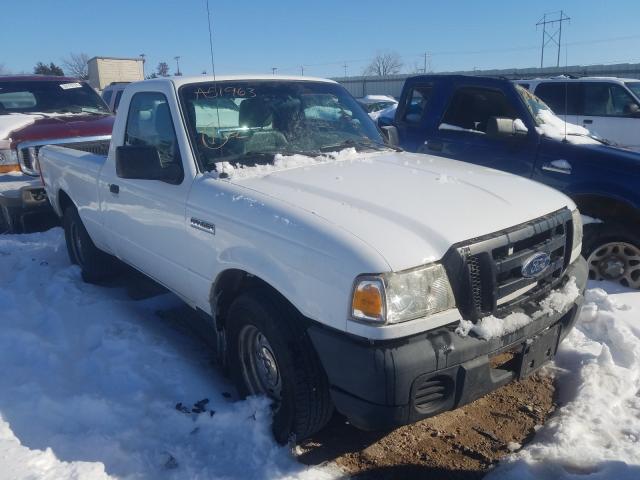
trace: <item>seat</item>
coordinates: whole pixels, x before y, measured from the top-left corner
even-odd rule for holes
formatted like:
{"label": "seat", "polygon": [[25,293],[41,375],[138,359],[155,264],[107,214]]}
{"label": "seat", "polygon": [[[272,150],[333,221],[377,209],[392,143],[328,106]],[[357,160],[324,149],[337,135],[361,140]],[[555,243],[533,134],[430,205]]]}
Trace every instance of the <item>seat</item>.
{"label": "seat", "polygon": [[254,128],[261,128],[271,124],[272,122],[272,112],[262,97],[255,97],[246,99],[240,103],[239,112],[239,124],[241,127]]}

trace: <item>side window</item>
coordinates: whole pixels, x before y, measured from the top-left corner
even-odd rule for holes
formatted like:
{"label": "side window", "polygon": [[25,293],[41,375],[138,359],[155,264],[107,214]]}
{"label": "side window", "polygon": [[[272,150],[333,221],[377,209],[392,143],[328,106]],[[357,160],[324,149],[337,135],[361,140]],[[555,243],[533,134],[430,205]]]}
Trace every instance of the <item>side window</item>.
{"label": "side window", "polygon": [[600,116],[622,116],[631,115],[635,109],[633,106],[637,104],[627,91],[617,84],[600,82],[588,82],[584,84],[585,98],[585,115]]}
{"label": "side window", "polygon": [[162,93],[154,92],[143,92],[134,94],[130,104],[127,121],[124,144],[134,146],[151,146],[157,149],[162,166],[182,169],[182,164],[179,149],[169,106],[166,98]]}
{"label": "side window", "polygon": [[485,133],[488,121],[492,117],[516,119],[518,114],[502,91],[490,89],[473,87],[463,87],[456,90],[444,115],[439,128],[443,130],[468,130]]}
{"label": "side window", "polygon": [[116,93],[114,101],[113,111],[116,112],[118,108],[123,92],[123,90],[118,90]]}
{"label": "side window", "polygon": [[419,86],[413,88],[411,92],[407,97],[407,103],[404,111],[403,120],[409,123],[418,123],[422,118],[425,112],[431,97],[433,90],[433,86]]}
{"label": "side window", "polygon": [[539,84],[535,91],[535,95],[544,101],[556,114],[563,115],[578,115],[582,114],[581,101],[581,84],[577,82],[547,82]]}
{"label": "side window", "polygon": [[110,102],[113,92],[112,90],[108,90],[103,92],[102,97],[105,103],[109,106]]}

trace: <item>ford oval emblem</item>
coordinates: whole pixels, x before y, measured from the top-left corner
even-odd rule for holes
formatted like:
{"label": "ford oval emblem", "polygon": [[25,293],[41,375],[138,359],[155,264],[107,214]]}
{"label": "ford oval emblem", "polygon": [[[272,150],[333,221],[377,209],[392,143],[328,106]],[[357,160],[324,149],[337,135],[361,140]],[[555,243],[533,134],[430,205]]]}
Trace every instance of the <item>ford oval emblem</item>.
{"label": "ford oval emblem", "polygon": [[523,277],[528,278],[532,278],[538,276],[548,268],[551,262],[550,254],[543,252],[538,252],[526,259],[522,267],[521,272]]}

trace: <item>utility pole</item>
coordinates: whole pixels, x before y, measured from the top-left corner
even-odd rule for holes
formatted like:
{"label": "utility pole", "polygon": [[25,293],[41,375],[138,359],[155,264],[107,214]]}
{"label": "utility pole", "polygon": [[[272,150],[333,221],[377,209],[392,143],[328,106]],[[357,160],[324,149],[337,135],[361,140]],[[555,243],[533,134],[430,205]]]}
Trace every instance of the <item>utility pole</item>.
{"label": "utility pole", "polygon": [[348,66],[346,62],[343,64],[344,72],[344,76],[346,79],[347,75],[347,70]]}
{"label": "utility pole", "polygon": [[182,57],[178,56],[175,56],[174,58],[176,61],[177,67],[176,76],[180,76],[181,74],[179,64],[179,59]]}
{"label": "utility pole", "polygon": [[543,68],[544,64],[544,55],[545,47],[552,41],[557,47],[557,66],[560,67],[560,54],[561,50],[562,28],[563,22],[570,21],[570,17],[566,16],[562,9],[558,12],[545,13],[541,19],[536,23],[536,27],[542,26],[542,33],[541,56],[540,67]]}
{"label": "utility pole", "polygon": [[146,54],[144,53],[139,54],[140,58],[141,57],[143,65],[143,80],[145,77],[145,62]]}
{"label": "utility pole", "polygon": [[275,76],[278,69],[277,67],[272,67],[272,74]]}
{"label": "utility pole", "polygon": [[304,76],[304,65],[300,65],[301,76]]}
{"label": "utility pole", "polygon": [[429,72],[431,72],[432,68],[431,67],[431,55],[428,51],[423,54],[424,59],[424,63],[423,72],[425,74]]}

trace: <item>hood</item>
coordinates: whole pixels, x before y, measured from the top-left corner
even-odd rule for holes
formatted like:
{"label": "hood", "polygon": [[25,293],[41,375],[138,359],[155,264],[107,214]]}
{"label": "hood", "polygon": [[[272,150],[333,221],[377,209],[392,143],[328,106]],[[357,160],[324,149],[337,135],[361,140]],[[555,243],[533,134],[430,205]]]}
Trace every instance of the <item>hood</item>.
{"label": "hood", "polygon": [[47,140],[63,138],[82,137],[108,135],[112,133],[113,125],[115,116],[109,115],[82,115],[78,114],[68,115],[60,115],[43,117],[45,114],[36,116],[35,121],[27,125],[13,130],[10,134],[11,141],[13,146],[24,141],[30,141]]}
{"label": "hood", "polygon": [[353,159],[318,163],[281,170],[262,170],[262,174],[230,177],[232,183],[258,192],[314,214],[351,233],[373,247],[387,262],[393,271],[402,270],[440,259],[451,246],[457,243],[517,225],[565,207],[574,208],[572,201],[559,192],[532,181],[503,172],[466,163],[427,155],[394,153],[358,154]]}

